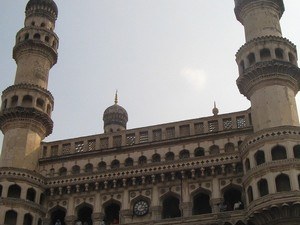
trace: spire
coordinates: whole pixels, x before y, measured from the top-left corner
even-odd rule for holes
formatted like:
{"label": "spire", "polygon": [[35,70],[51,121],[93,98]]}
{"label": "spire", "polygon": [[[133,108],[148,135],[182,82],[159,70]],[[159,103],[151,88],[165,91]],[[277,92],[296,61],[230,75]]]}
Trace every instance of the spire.
{"label": "spire", "polygon": [[212,111],[214,116],[217,116],[219,112],[218,108],[216,107],[216,103],[214,100],[214,107]]}
{"label": "spire", "polygon": [[115,99],[114,103],[117,104],[118,104],[118,91],[117,89],[115,95]]}

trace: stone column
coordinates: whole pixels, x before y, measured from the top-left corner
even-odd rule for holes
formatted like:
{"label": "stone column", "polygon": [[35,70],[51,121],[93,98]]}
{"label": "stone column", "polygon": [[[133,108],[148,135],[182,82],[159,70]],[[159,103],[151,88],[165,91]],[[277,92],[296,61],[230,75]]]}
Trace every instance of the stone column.
{"label": "stone column", "polygon": [[68,225],[74,225],[76,220],[76,216],[72,215],[70,216],[66,216],[65,219],[65,224]]}
{"label": "stone column", "polygon": [[153,221],[160,220],[162,217],[162,207],[160,206],[152,206],[151,209],[152,215],[152,219]]}
{"label": "stone column", "polygon": [[182,217],[188,217],[192,215],[192,204],[193,206],[192,202],[182,202],[180,206],[182,210],[182,215],[183,213]]}
{"label": "stone column", "polygon": [[51,225],[51,219],[49,218],[45,218],[42,220],[42,224],[45,225]]}
{"label": "stone column", "polygon": [[93,225],[100,225],[104,218],[104,214],[102,213],[93,213],[92,215]]}
{"label": "stone column", "polygon": [[223,198],[215,198],[210,200],[210,204],[212,209],[212,213],[216,213],[220,212],[220,210],[219,205],[224,202]]}
{"label": "stone column", "polygon": [[128,209],[125,209],[120,211],[120,215],[119,220],[120,218],[120,224],[132,222],[133,218],[133,214],[132,210]]}

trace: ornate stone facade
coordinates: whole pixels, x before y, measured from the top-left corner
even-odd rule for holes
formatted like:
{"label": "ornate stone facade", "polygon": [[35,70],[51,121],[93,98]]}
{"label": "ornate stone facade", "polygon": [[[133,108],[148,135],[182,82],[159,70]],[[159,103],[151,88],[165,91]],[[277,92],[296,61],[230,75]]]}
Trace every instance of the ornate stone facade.
{"label": "ornate stone facade", "polygon": [[0,164],[0,224],[13,225],[91,225],[130,224],[165,225],[169,224],[206,225],[296,225],[300,224],[300,130],[295,98],[300,82],[300,71],[297,65],[297,52],[294,44],[282,37],[279,21],[284,11],[283,0],[235,0],[235,7],[236,18],[245,26],[246,44],[236,53],[236,60],[239,67],[238,88],[251,102],[251,109],[237,112],[219,115],[218,109],[214,107],[212,116],[134,129],[126,129],[128,117],[126,110],[118,105],[117,96],[114,104],[104,112],[104,133],[102,134],[52,142],[41,142],[44,138],[52,132],[53,124],[51,117],[54,100],[47,88],[49,70],[56,63],[57,57],[58,38],[54,32],[58,9],[53,0],[30,0],[26,7],[25,27],[18,32],[13,55],[17,65],[15,84],[3,91],[0,118],[0,127],[4,135],[4,139]]}

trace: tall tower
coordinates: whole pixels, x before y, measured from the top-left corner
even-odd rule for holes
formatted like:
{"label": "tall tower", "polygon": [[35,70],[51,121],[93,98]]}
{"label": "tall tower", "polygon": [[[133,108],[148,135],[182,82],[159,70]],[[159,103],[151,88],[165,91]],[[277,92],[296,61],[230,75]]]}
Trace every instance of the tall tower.
{"label": "tall tower", "polygon": [[51,114],[54,104],[54,100],[52,94],[47,90],[49,71],[57,60],[58,36],[54,33],[55,23],[58,13],[57,6],[53,0],[30,0],[26,7],[26,15],[24,27],[16,34],[16,43],[13,52],[13,57],[16,61],[17,67],[14,84],[3,91],[2,98],[2,105],[0,115],[0,127],[4,135],[2,151],[0,162],[1,167],[25,168],[31,170],[36,170],[38,162],[39,152],[41,140],[52,133],[53,123],[51,119]]}
{"label": "tall tower", "polygon": [[300,131],[295,96],[299,90],[300,80],[300,71],[297,65],[297,52],[294,44],[282,36],[280,24],[280,19],[284,11],[283,0],[235,0],[235,12],[237,19],[245,28],[246,44],[241,47],[235,56],[239,67],[239,76],[237,83],[240,92],[251,101],[251,117],[254,130],[254,134],[246,138],[240,149],[245,171],[243,183],[246,190],[249,220],[256,225],[300,224],[300,206],[299,201],[300,195],[298,182],[300,171],[299,153],[300,149]]}

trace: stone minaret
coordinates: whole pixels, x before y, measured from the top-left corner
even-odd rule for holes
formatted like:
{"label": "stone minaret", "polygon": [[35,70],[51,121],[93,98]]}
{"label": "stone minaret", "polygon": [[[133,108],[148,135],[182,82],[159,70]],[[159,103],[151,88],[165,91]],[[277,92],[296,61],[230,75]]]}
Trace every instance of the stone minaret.
{"label": "stone minaret", "polygon": [[283,224],[292,225],[300,223],[299,198],[300,194],[298,185],[299,173],[299,150],[300,131],[295,96],[299,90],[300,78],[300,71],[297,65],[297,52],[294,44],[282,36],[280,24],[280,19],[284,11],[283,0],[235,0],[235,15],[245,28],[246,44],[241,47],[236,55],[236,60],[239,66],[239,76],[237,82],[240,92],[251,101],[251,119],[253,124],[254,134],[246,138],[240,148],[242,160],[244,165],[245,175],[243,180],[247,198],[247,217],[251,224],[260,225],[266,224],[275,225]]}
{"label": "stone minaret", "polygon": [[25,168],[31,170],[36,170],[38,162],[40,146],[41,141],[47,136],[52,133],[53,123],[51,119],[51,114],[54,104],[54,98],[48,90],[47,91],[49,71],[56,62],[57,58],[58,38],[54,31],[56,21],[58,13],[57,7],[53,0],[30,0],[26,7],[26,15],[24,27],[16,34],[16,43],[13,52],[13,57],[16,61],[17,67],[14,84],[3,91],[2,98],[2,105],[0,115],[0,127],[4,135],[2,151],[0,163],[0,167],[4,167]]}

